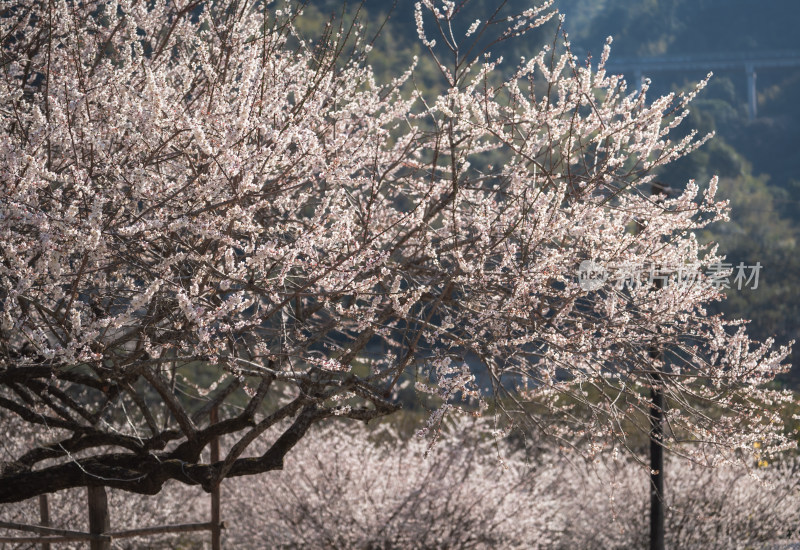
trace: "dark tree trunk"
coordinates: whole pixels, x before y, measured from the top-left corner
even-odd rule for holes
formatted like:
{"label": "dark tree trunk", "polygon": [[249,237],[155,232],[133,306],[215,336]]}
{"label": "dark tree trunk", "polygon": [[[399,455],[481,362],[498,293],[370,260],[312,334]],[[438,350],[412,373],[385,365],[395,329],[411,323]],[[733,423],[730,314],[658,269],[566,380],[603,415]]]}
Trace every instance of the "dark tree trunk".
{"label": "dark tree trunk", "polygon": [[[153,495],[158,493],[167,480],[174,479],[188,485],[201,485],[207,492],[211,493],[220,464],[192,464],[182,460],[174,452],[141,456],[131,453],[111,453],[94,457],[83,458],[37,470],[28,470],[4,472],[0,476],[0,503],[15,502],[64,489],[94,485],[102,478],[105,486],[141,494]],[[308,406],[296,417],[294,422],[282,433],[262,456],[235,459],[225,477],[234,477],[259,474],[282,469],[284,457],[306,433],[315,422],[330,415],[326,410],[318,410],[313,406]]]}

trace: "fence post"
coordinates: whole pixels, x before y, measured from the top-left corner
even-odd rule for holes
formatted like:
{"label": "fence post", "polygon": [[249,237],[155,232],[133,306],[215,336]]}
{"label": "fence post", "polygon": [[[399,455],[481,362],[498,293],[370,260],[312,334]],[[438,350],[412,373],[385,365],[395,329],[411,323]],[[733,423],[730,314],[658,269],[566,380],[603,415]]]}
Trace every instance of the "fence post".
{"label": "fence post", "polygon": [[[106,490],[103,486],[88,486],[87,490],[89,514],[89,532],[93,534],[103,534],[110,531],[110,523]],[[90,545],[90,550],[111,550],[111,545],[110,541],[96,540],[91,540]]]}
{"label": "fence post", "polygon": [[[40,525],[44,527],[50,527],[49,507],[47,494],[43,494],[39,496]],[[51,547],[49,543],[46,542],[41,545],[42,550],[51,550]]]}
{"label": "fence post", "polygon": [[[211,520],[212,550],[221,550],[220,506],[220,483],[217,483],[214,487],[211,494]],[[210,463],[214,464],[220,461],[220,453],[219,440],[215,436],[210,443]],[[210,426],[218,422],[218,407],[211,408],[209,419]]]}

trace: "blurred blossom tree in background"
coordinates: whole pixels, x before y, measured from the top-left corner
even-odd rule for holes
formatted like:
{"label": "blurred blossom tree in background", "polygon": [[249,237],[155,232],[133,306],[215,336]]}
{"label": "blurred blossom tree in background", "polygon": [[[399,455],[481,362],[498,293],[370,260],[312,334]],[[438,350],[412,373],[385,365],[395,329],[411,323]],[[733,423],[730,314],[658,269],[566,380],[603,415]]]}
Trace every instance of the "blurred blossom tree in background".
{"label": "blurred blossom tree in background", "polygon": [[[423,458],[429,447],[423,439],[408,437],[383,424],[380,429],[336,423],[314,430],[296,446],[284,470],[263,476],[226,480],[222,490],[226,548],[333,548],[562,549],[618,549],[647,547],[648,474],[627,456],[606,454],[587,465],[575,451],[562,452],[543,441],[530,442],[527,454],[513,442],[481,438],[479,434],[490,426],[462,419],[446,428],[438,444]],[[666,539],[668,547],[721,549],[759,547],[797,535],[800,524],[800,498],[797,460],[757,470],[745,464],[709,470],[678,459],[668,461]],[[111,489],[112,527],[196,520],[208,511],[208,498],[194,488],[173,482],[152,498]],[[69,529],[85,528],[84,494],[75,488],[52,495],[51,526]],[[185,533],[121,541],[121,548],[163,548],[201,548],[205,535]],[[0,507],[0,521],[38,523],[36,499]],[[58,548],[80,548],[80,542]]]}
{"label": "blurred blossom tree in background", "polygon": [[[605,71],[610,39],[595,66],[573,56],[565,33],[530,59],[503,59],[490,53],[497,42],[512,41],[558,17],[549,3],[514,14],[500,7],[478,20],[463,20],[455,3],[424,1],[413,8],[418,37],[442,84],[440,94],[414,86],[414,59],[395,80],[379,84],[365,58],[371,44],[359,23],[332,22],[311,42],[295,31],[299,10],[263,1],[179,2],[3,0],[0,159],[0,406],[3,418],[16,423],[21,443],[4,449],[0,503],[82,486],[102,486],[155,495],[169,479],[211,490],[223,480],[281,469],[314,425],[335,416],[369,422],[399,409],[398,391],[409,382],[431,413],[424,431],[434,442],[446,416],[462,412],[495,418],[495,436],[516,425],[574,447],[590,458],[605,449],[624,448],[650,431],[651,391],[664,397],[657,411],[665,426],[655,442],[706,464],[742,459],[757,441],[765,458],[790,446],[778,409],[792,394],[763,386],[784,370],[788,348],[750,341],[741,323],[707,313],[723,295],[708,271],[722,260],[714,247],[699,245],[696,232],[727,217],[727,203],[716,198],[716,178],[703,190],[691,180],[675,195],[651,194],[655,170],[685,156],[706,140],[692,131],[675,134],[696,91],[652,98]],[[220,436],[227,442],[221,461],[211,464],[202,457],[210,442]],[[579,277],[587,264],[609,278],[587,282]]]}

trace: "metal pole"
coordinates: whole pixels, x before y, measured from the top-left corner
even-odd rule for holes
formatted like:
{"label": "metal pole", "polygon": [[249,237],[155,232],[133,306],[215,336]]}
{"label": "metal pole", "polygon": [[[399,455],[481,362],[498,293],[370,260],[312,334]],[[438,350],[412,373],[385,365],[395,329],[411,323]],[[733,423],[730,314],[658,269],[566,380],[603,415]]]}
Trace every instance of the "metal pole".
{"label": "metal pole", "polygon": [[756,80],[757,75],[753,64],[746,64],[745,68],[747,76],[748,98],[748,109],[749,117],[752,122],[757,116],[757,103]]}
{"label": "metal pole", "polygon": [[[651,390],[650,421],[650,494],[651,498],[650,523],[650,550],[665,550],[665,520],[664,497],[664,451],[662,443],[663,437],[664,396],[660,387],[661,377],[660,372],[654,372],[651,376],[652,383]],[[660,349],[653,347],[650,352],[651,359],[660,361],[662,354]],[[658,283],[657,288],[662,287]]]}
{"label": "metal pole", "polygon": [[[663,440],[664,396],[661,386],[662,376],[655,363],[662,359],[663,353],[659,345],[653,344],[649,351],[652,367],[650,396],[651,400],[649,413],[650,427],[650,543],[649,550],[665,550],[665,518],[664,495],[664,455]],[[670,195],[671,190],[662,183],[657,181],[651,186],[651,195]],[[663,288],[664,280],[661,276],[653,278],[653,287],[657,291]]]}

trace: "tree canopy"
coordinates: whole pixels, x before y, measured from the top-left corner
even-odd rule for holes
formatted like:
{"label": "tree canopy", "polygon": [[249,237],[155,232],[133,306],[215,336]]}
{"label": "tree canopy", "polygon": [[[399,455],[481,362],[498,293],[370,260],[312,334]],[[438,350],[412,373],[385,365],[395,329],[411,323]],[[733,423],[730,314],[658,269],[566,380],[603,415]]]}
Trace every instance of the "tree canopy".
{"label": "tree canopy", "polygon": [[[727,215],[713,178],[703,192],[693,181],[671,197],[657,191],[654,171],[690,153],[705,141],[694,132],[672,139],[696,91],[651,98],[605,70],[608,42],[596,68],[575,58],[566,39],[500,72],[501,58],[479,46],[517,38],[557,17],[550,3],[516,13],[502,10],[461,22],[454,2],[416,4],[413,14],[419,39],[443,83],[441,92],[413,89],[413,67],[386,84],[376,82],[358,23],[332,23],[312,42],[295,32],[293,7],[265,2],[3,1],[0,157],[0,308],[0,411],[29,438],[3,458],[0,501],[14,501],[69,487],[104,485],[152,495],[170,478],[210,490],[226,477],[252,475],[280,468],[293,447],[316,423],[336,415],[365,422],[398,409],[394,393],[407,380],[435,406],[426,431],[434,438],[442,418],[455,411],[496,414],[500,424],[521,423],[564,441],[588,443],[589,452],[626,443],[651,412],[648,390],[663,394],[664,445],[692,441],[682,451],[700,457],[762,444],[765,454],[789,447],[777,414],[764,408],[791,396],[762,386],[783,370],[788,348],[750,341],[741,323],[708,313],[707,307],[722,298],[718,252],[697,242],[696,232]],[[221,461],[208,465],[201,457],[210,440],[225,435],[234,439]],[[253,457],[255,440],[270,443]]]}

